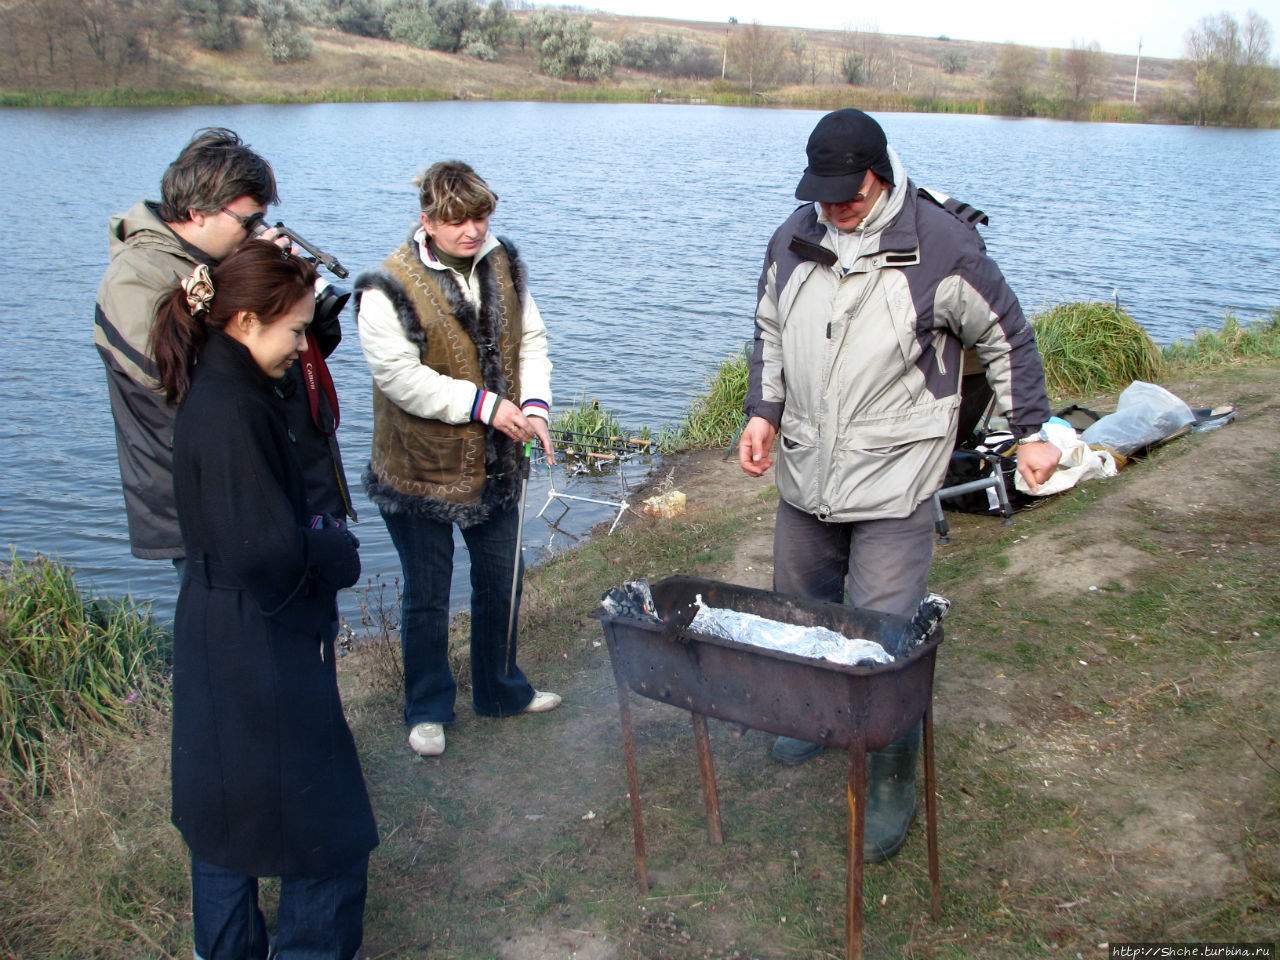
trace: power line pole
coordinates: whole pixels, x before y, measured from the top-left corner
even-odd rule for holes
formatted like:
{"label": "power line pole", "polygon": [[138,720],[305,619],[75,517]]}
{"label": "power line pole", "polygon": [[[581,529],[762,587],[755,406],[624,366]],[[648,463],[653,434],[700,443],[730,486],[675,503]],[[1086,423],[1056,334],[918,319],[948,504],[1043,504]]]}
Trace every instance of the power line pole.
{"label": "power line pole", "polygon": [[1138,47],[1137,62],[1135,68],[1135,73],[1133,93],[1133,103],[1136,107],[1139,75],[1141,59],[1142,39],[1139,37]]}

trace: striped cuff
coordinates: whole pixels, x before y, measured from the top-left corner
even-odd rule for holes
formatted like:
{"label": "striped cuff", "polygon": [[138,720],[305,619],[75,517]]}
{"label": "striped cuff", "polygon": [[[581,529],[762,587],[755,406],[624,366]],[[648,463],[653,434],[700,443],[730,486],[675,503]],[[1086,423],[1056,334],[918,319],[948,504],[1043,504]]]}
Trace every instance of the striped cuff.
{"label": "striped cuff", "polygon": [[550,418],[549,405],[546,401],[535,398],[524,400],[521,410],[527,416],[537,416],[549,422]]}
{"label": "striped cuff", "polygon": [[471,416],[473,420],[481,422],[491,426],[501,397],[495,393],[481,389],[477,389],[476,396],[472,407]]}

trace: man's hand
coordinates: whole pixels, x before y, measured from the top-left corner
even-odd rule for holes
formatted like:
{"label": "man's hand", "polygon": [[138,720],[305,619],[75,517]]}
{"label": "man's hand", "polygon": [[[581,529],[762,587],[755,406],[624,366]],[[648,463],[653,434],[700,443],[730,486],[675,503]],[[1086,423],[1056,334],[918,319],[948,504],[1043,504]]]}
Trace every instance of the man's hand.
{"label": "man's hand", "polygon": [[752,417],[744,429],[739,442],[739,463],[744,472],[753,477],[761,477],[773,464],[773,460],[769,455],[776,433],[775,427],[767,420],[761,417]]}
{"label": "man's hand", "polygon": [[1017,445],[1017,469],[1032,493],[1038,492],[1040,484],[1048,480],[1058,465],[1062,455],[1060,450],[1050,442],[1035,442]]}
{"label": "man's hand", "polygon": [[273,243],[283,251],[292,255],[301,256],[303,252],[294,245],[289,237],[279,232],[276,226],[269,226],[253,238],[264,240]]}

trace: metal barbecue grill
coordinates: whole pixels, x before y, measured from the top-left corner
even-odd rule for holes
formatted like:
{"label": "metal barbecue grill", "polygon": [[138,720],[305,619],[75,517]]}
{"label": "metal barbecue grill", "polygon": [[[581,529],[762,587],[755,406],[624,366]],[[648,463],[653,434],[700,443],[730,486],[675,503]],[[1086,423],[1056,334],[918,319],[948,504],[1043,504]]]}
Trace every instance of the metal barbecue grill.
{"label": "metal barbecue grill", "polygon": [[627,691],[691,711],[711,843],[723,843],[718,799],[706,721],[710,717],[849,751],[848,788],[849,830],[846,931],[846,958],[862,958],[863,846],[868,751],[879,750],[905,735],[922,717],[926,824],[932,917],[940,920],[941,906],[937,845],[931,698],[935,653],[944,636],[936,625],[925,640],[900,659],[878,666],[847,666],[753,646],[688,630],[699,594],[707,606],[752,613],[786,623],[826,627],[848,636],[875,640],[892,653],[907,649],[920,630],[909,618],[690,577],[672,577],[651,585],[658,621],[596,610],[608,645],[617,686],[640,890],[649,891],[634,742]]}

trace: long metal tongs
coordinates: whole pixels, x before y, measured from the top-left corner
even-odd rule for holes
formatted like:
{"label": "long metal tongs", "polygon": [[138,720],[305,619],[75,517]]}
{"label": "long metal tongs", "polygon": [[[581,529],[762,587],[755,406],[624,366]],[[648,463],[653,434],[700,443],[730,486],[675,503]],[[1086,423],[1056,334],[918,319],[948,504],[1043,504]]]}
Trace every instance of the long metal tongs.
{"label": "long metal tongs", "polygon": [[507,635],[507,654],[506,677],[513,675],[515,664],[515,633],[517,614],[517,601],[522,562],[522,545],[526,506],[526,496],[530,473],[531,442],[525,442],[519,470],[521,479],[520,497],[518,515],[518,525],[513,566]]}

